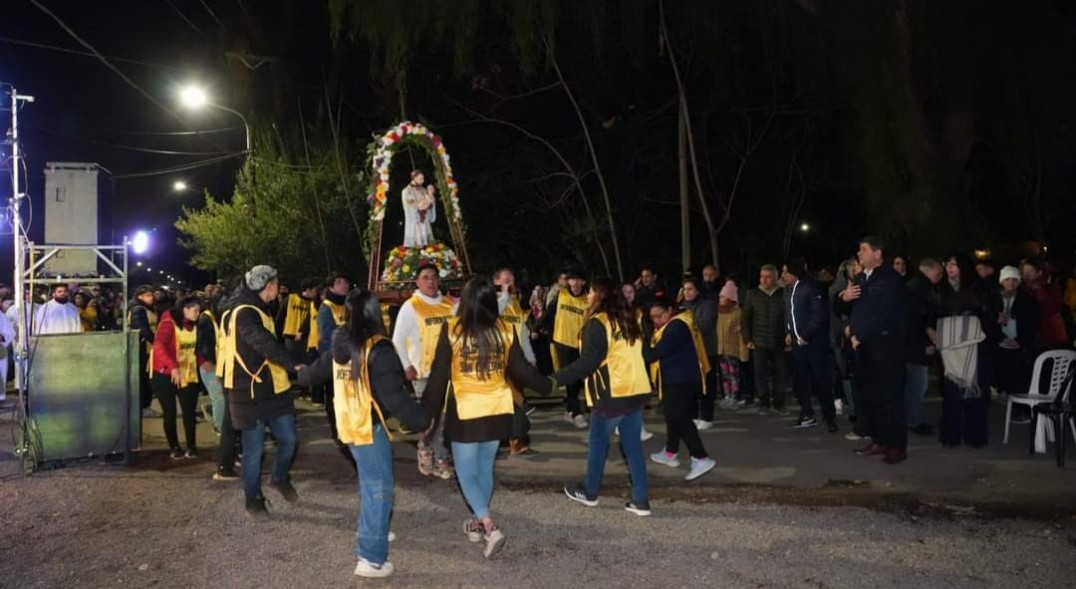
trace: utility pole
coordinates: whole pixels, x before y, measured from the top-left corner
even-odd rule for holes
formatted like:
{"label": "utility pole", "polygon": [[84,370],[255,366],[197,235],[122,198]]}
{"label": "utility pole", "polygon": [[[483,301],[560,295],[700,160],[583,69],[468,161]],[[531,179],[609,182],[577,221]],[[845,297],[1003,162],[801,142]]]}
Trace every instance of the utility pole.
{"label": "utility pole", "polygon": [[680,197],[681,228],[682,240],[682,275],[686,275],[690,268],[691,260],[690,233],[690,215],[687,158],[686,125],[685,114],[683,108],[679,108],[678,129],[679,173]]}
{"label": "utility pole", "polygon": [[26,198],[19,181],[20,166],[24,165],[20,151],[18,119],[18,111],[22,103],[32,103],[35,97],[19,94],[14,86],[8,85],[10,100],[11,119],[10,140],[12,147],[11,168],[12,193],[11,202],[11,219],[14,247],[14,303],[18,312],[16,328],[18,346],[14,347],[15,355],[16,374],[22,373],[22,378],[17,378],[20,404],[24,402],[27,376],[24,363],[29,354],[29,314],[26,305],[32,305],[32,301],[26,301],[24,294],[24,271],[27,228],[24,228],[20,211],[22,200]]}

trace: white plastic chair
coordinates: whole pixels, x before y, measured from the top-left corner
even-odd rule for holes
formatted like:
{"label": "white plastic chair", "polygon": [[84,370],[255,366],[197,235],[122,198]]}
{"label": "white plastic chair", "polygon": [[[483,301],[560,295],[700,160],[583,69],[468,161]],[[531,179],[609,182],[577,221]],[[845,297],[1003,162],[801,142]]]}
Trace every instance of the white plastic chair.
{"label": "white plastic chair", "polygon": [[[1066,350],[1045,351],[1037,357],[1034,366],[1029,393],[1024,395],[1009,395],[1007,404],[1005,430],[1002,444],[1007,444],[1011,420],[1012,408],[1014,404],[1026,405],[1030,409],[1036,405],[1049,403],[1053,402],[1061,390],[1069,369],[1070,364],[1076,360],[1076,351]],[[1041,383],[1044,378],[1049,378],[1049,387],[1045,395],[1038,392],[1042,390]],[[1051,361],[1052,365],[1049,375],[1043,375],[1043,368],[1047,361]]]}

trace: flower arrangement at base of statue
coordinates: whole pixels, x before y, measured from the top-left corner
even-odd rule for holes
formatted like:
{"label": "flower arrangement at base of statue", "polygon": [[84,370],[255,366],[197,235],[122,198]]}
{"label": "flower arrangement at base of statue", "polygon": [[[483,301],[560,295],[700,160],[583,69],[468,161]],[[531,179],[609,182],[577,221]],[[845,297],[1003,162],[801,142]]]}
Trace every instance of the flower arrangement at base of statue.
{"label": "flower arrangement at base of statue", "polygon": [[413,281],[421,267],[428,264],[436,266],[442,279],[463,278],[463,266],[452,249],[441,243],[436,243],[421,247],[398,246],[389,251],[381,279],[387,282],[398,282]]}

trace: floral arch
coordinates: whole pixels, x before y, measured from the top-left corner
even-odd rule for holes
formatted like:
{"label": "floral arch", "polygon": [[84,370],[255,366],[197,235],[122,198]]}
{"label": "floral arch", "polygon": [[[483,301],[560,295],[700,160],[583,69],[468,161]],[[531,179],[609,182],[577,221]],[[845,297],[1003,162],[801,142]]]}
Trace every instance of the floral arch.
{"label": "floral arch", "polygon": [[[465,240],[465,230],[459,205],[458,188],[453,175],[449,156],[441,138],[422,124],[406,121],[395,125],[369,145],[371,173],[368,194],[370,209],[366,238],[368,259],[370,263],[368,285],[371,290],[399,290],[409,286],[420,265],[430,263],[437,265],[443,279],[461,278],[470,272]],[[406,247],[402,245],[383,251],[383,224],[390,192],[390,176],[392,160],[399,147],[408,145],[422,148],[431,156],[436,185],[455,251],[442,243],[431,243],[424,247]]]}

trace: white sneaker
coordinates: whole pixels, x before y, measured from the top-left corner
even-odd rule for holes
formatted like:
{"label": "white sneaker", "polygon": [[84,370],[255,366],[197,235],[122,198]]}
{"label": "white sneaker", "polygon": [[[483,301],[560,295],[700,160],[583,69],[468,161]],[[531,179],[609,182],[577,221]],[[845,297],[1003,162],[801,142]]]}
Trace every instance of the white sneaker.
{"label": "white sneaker", "polygon": [[382,578],[390,576],[394,570],[392,563],[386,561],[380,565],[372,563],[360,557],[356,566],[354,573],[357,576],[368,578]]}
{"label": "white sneaker", "polygon": [[572,420],[573,425],[578,429],[585,429],[589,427],[587,419],[581,414],[580,414],[573,417]]}
{"label": "white sneaker", "polygon": [[485,538],[486,546],[484,550],[484,557],[487,559],[491,559],[497,556],[505,546],[506,539],[502,532],[495,525],[492,530],[487,534],[485,534]]}
{"label": "white sneaker", "polygon": [[645,425],[641,430],[640,438],[643,443],[653,438],[654,434],[646,429]]}
{"label": "white sneaker", "polygon": [[565,421],[574,425],[574,419],[570,411],[565,411],[564,415],[564,419]]}
{"label": "white sneaker", "polygon": [[397,539],[397,535],[393,531],[389,531],[387,537],[388,542],[393,542]]}
{"label": "white sneaker", "polygon": [[463,523],[463,528],[469,542],[476,543],[482,541],[484,534],[484,530],[482,524],[477,520],[472,518],[467,520]]}
{"label": "white sneaker", "polygon": [[716,462],[712,458],[697,459],[693,457],[691,460],[691,467],[690,472],[686,475],[685,480],[690,481],[697,479],[711,470],[716,466]]}
{"label": "white sneaker", "polygon": [[837,416],[843,415],[843,401],[838,399],[834,401],[835,413]]}
{"label": "white sneaker", "polygon": [[713,428],[713,422],[699,419],[693,420],[693,421],[698,431],[703,431]]}
{"label": "white sneaker", "polygon": [[674,468],[680,465],[678,458],[674,456],[670,457],[664,450],[650,454],[650,459],[654,462]]}

